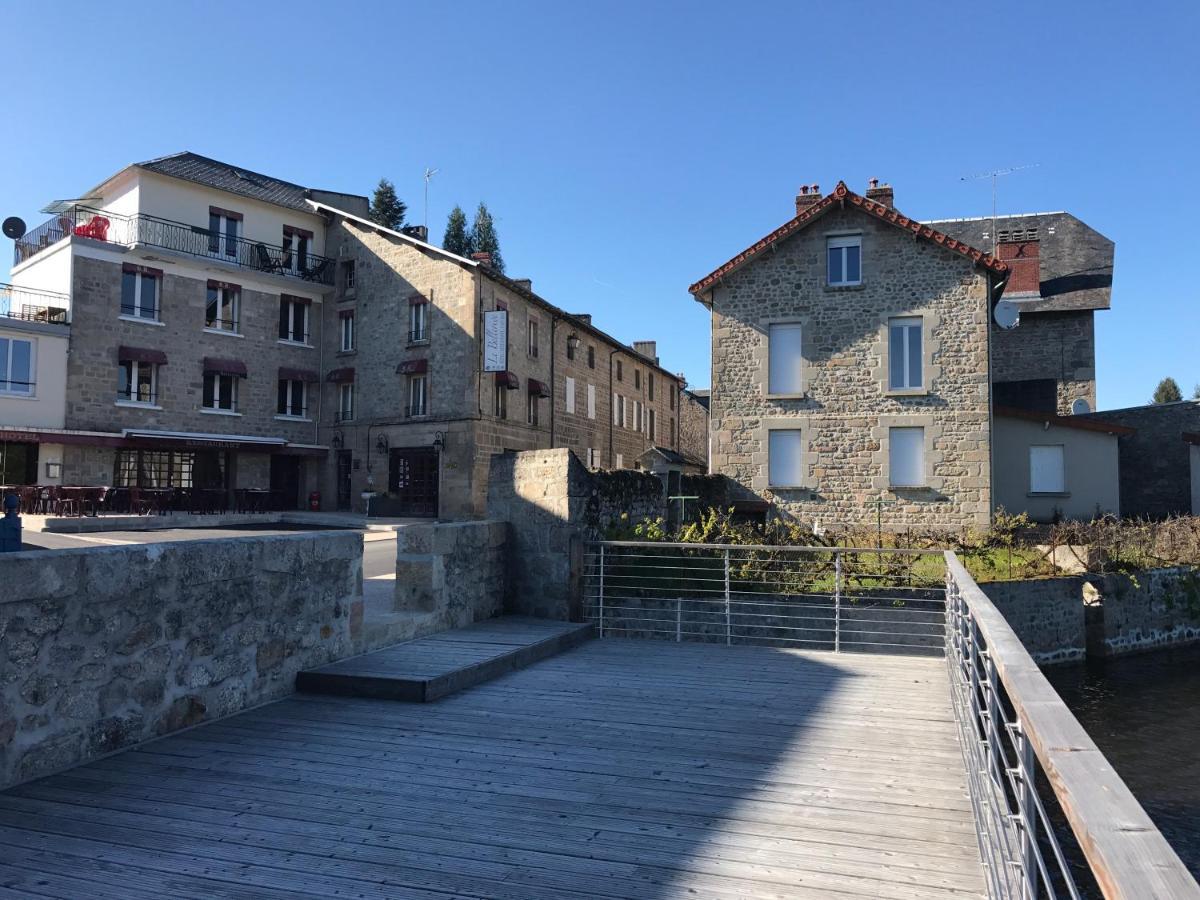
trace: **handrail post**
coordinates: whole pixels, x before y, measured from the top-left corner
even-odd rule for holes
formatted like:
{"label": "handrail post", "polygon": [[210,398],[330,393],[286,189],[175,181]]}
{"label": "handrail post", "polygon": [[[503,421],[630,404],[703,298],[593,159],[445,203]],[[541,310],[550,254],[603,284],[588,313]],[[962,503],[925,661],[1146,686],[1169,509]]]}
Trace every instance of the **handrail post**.
{"label": "handrail post", "polygon": [[731,607],[730,584],[730,553],[727,548],[724,552],[724,597],[726,628],[726,644],[731,646]]}
{"label": "handrail post", "polygon": [[839,552],[835,552],[835,638],[834,642],[835,646],[835,652],[840,652],[840,610],[842,575],[842,554]]}
{"label": "handrail post", "polygon": [[601,638],[604,636],[604,586],[605,564],[605,546],[601,542],[599,554],[599,579],[598,602],[599,606],[598,613],[598,633]]}
{"label": "handrail post", "polygon": [[682,598],[677,598],[676,603],[676,642],[681,642],[681,608]]}
{"label": "handrail post", "polygon": [[1018,720],[1015,729],[1020,787],[1016,797],[1019,813],[1018,826],[1021,830],[1021,852],[1022,882],[1025,900],[1038,900],[1038,875],[1035,858],[1036,829],[1037,825],[1034,792],[1036,788],[1034,783],[1035,759],[1031,743]]}

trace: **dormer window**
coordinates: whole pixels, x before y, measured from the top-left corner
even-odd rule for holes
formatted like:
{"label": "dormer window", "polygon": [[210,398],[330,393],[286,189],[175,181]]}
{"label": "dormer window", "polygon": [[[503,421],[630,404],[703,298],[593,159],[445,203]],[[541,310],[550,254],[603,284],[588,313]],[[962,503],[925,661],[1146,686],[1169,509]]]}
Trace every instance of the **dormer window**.
{"label": "dormer window", "polygon": [[861,235],[833,236],[827,239],[827,283],[831,286],[851,286],[861,284]]}

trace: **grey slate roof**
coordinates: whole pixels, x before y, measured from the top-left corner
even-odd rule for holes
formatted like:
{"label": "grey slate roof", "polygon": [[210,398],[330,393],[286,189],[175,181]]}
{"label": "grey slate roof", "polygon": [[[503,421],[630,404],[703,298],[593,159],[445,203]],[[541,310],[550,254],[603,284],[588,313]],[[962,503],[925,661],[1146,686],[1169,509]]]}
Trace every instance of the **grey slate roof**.
{"label": "grey slate roof", "polygon": [[[1036,228],[1039,242],[1041,300],[1021,301],[1022,311],[1034,312],[1109,309],[1110,305],[1114,251],[1113,242],[1071,214],[1064,212],[1048,212],[996,217],[996,230],[1002,233]],[[992,246],[992,218],[936,220],[928,223],[952,237],[977,247],[988,248]]]}
{"label": "grey slate roof", "polygon": [[312,213],[312,208],[305,201],[310,191],[302,186],[288,182],[205,157],[188,151],[134,164],[140,168],[280,206]]}

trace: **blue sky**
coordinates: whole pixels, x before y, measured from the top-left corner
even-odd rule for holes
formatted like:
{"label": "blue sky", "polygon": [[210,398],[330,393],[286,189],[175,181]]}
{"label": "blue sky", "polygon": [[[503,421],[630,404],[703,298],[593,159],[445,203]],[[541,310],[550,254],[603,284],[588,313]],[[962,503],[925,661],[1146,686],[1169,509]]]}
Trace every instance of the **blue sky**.
{"label": "blue sky", "polygon": [[840,178],[861,192],[872,175],[895,185],[897,207],[918,219],[990,214],[990,184],[960,177],[1000,167],[1038,164],[1000,181],[1000,212],[1068,209],[1117,242],[1113,310],[1097,314],[1099,400],[1102,409],[1144,403],[1162,375],[1174,375],[1188,395],[1200,376],[1195,200],[1200,172],[1200,66],[1193,42],[1200,25],[1197,3],[1020,3],[995,4],[803,3],[310,3],[300,0],[255,12],[245,3],[59,3],[9,5],[4,12],[7,127],[0,154],[0,212],[37,223],[46,201],[79,193],[130,162],[187,149],[313,186],[368,194],[382,174],[394,180],[416,223],[422,219],[422,172],[435,166],[428,221],[439,242],[449,208],[486,200],[495,215],[510,276],[533,278],[535,290],[569,311],[591,311],[597,324],[625,340],[658,339],[662,362],[701,388],[709,383],[709,330],[706,312],[688,296],[686,286],[791,216],[797,185],[816,182],[828,191]]}

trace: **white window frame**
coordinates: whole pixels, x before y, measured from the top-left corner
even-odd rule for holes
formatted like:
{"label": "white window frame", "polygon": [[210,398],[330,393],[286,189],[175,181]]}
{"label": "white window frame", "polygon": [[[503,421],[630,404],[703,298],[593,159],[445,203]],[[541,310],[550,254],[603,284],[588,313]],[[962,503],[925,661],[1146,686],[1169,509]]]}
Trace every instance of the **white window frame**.
{"label": "white window frame", "polygon": [[[1061,495],[1066,493],[1066,468],[1065,447],[1062,443],[1049,445],[1030,445],[1029,450],[1029,494]],[[1050,480],[1039,481],[1036,476],[1039,470],[1034,461],[1037,457],[1055,462],[1057,471],[1049,470]],[[1048,470],[1042,470],[1043,478]]]}
{"label": "white window frame", "polygon": [[[37,367],[37,345],[36,340],[4,336],[0,340],[7,343],[3,369],[0,373],[0,386],[0,395],[7,397],[32,398],[36,395]],[[29,346],[29,369],[27,382],[23,388],[13,388],[13,369],[13,344],[24,344]]]}
{"label": "white window frame", "polygon": [[[238,413],[239,376],[220,373],[205,373],[202,378],[202,385],[201,408],[206,411],[228,413]],[[229,406],[222,405],[221,394],[221,388],[225,379],[229,379]],[[212,379],[212,402],[205,402],[204,395],[209,379]]]}
{"label": "white window frame", "polygon": [[[862,234],[855,235],[840,235],[827,237],[826,245],[827,285],[837,287],[861,285],[863,260],[862,245]],[[847,248],[858,248],[858,279],[850,280],[847,275],[847,261],[848,257]],[[839,268],[836,273],[831,263],[831,250],[842,250],[837,256]]]}
{"label": "white window frame", "polygon": [[[242,236],[242,218],[210,213],[209,222],[209,252],[220,256],[237,257],[239,240]],[[212,238],[214,230],[216,235],[215,248]],[[213,228],[213,219],[217,221],[217,228]]]}
{"label": "white window frame", "polygon": [[[288,299],[281,297],[280,304],[287,304],[289,308],[287,316],[287,336],[279,338],[279,342],[299,346],[311,346],[310,340],[311,336],[309,329],[312,323],[311,310],[311,303],[298,300]],[[300,339],[296,339],[297,327],[297,309],[303,309],[303,326],[300,330]]]}
{"label": "white window frame", "polygon": [[569,376],[565,378],[564,386],[565,398],[565,409],[566,413],[574,414],[576,412],[575,395],[575,379]]}
{"label": "white window frame", "polygon": [[[119,317],[127,320],[156,322],[160,321],[162,290],[162,277],[139,271],[123,271],[121,294],[119,301]],[[124,278],[131,275],[134,279],[134,292],[132,312],[124,312]],[[147,308],[143,305],[142,296],[144,283],[143,279],[150,279],[154,284],[154,300],[147,313]]]}
{"label": "white window frame", "polygon": [[418,417],[428,415],[428,381],[426,373],[409,375],[408,382],[408,402],[409,416]]}
{"label": "white window frame", "polygon": [[356,313],[353,309],[339,315],[340,320],[339,324],[340,330],[340,346],[341,352],[352,352],[356,350],[356,336],[355,319]]}
{"label": "white window frame", "polygon": [[[906,426],[890,426],[888,432],[888,478],[889,486],[895,488],[923,488],[928,486],[927,457],[925,446],[926,430],[924,426]],[[918,439],[915,446],[919,455],[917,468],[919,475],[913,480],[901,475],[897,470],[903,468],[896,465],[896,457],[898,446],[904,442],[896,440],[900,431],[912,436],[915,432]]]}
{"label": "white window frame", "polygon": [[615,457],[614,469],[623,469],[624,465],[623,454],[618,452]]}
{"label": "white window frame", "polygon": [[527,424],[534,427],[539,426],[539,408],[540,398],[536,393],[527,392]]}
{"label": "white window frame", "polygon": [[[205,330],[230,334],[240,334],[240,289],[222,287],[206,288]],[[208,291],[215,291],[217,306],[217,317],[210,323],[208,315]],[[226,320],[222,318],[222,313],[227,307],[230,313]]]}
{"label": "white window frame", "polygon": [[297,229],[284,225],[281,244],[286,271],[295,274],[302,274],[307,267],[308,260],[312,253],[312,247],[313,241],[307,235],[299,234]]}
{"label": "white window frame", "polygon": [[[803,486],[805,458],[803,428],[773,428],[768,430],[767,449],[767,483],[770,488],[796,488]],[[791,466],[785,465],[782,457],[786,444],[794,444],[796,457]]]}
{"label": "white window frame", "polygon": [[[774,396],[801,396],[804,391],[803,325],[798,322],[769,323],[767,336],[768,374],[767,394]],[[785,348],[785,343],[794,345]]]}
{"label": "white window frame", "polygon": [[587,384],[587,414],[588,418],[594,420],[596,417],[596,389],[594,384]]}
{"label": "white window frame", "polygon": [[630,425],[630,429],[636,431],[643,431],[643,407],[640,400],[634,400],[633,407],[633,417]]}
{"label": "white window frame", "polygon": [[[276,417],[298,421],[309,421],[307,410],[307,386],[304,381],[295,379],[280,379],[280,381],[287,385],[285,389],[285,404],[283,410],[278,410],[278,395]],[[298,399],[301,413],[298,415],[291,412]]]}
{"label": "white window frame", "polygon": [[354,382],[343,382],[338,385],[338,396],[337,419],[340,422],[353,421],[355,413],[354,407],[355,403],[354,390]]}
{"label": "white window frame", "polygon": [[410,304],[409,343],[423,343],[429,341],[428,302]]}
{"label": "white window frame", "polygon": [[595,469],[598,465],[598,452],[596,448],[588,447],[587,450],[587,465],[589,469]]}
{"label": "white window frame", "polygon": [[[925,379],[924,348],[925,343],[923,318],[918,316],[889,317],[887,330],[888,350],[888,367],[887,376],[889,391],[923,390]],[[912,335],[915,330],[921,345],[915,352],[920,377],[916,383],[911,383],[911,365],[914,353]],[[896,384],[891,376],[898,354],[900,358],[903,376],[903,383]],[[897,332],[900,334],[898,348],[894,337]]]}
{"label": "white window frame", "polygon": [[[132,405],[148,407],[156,407],[158,402],[157,387],[158,365],[151,363],[132,360],[121,360],[118,367],[118,403],[124,405]],[[144,400],[139,398],[137,390],[143,366],[147,367],[150,374],[149,398]],[[127,366],[129,374],[126,389],[122,391],[120,385],[120,374],[126,371]]]}
{"label": "white window frame", "polygon": [[527,324],[528,340],[527,352],[530,357],[535,358],[539,357],[539,344],[538,340],[539,330],[539,323],[536,318],[530,317]]}

